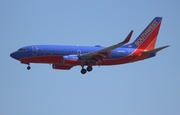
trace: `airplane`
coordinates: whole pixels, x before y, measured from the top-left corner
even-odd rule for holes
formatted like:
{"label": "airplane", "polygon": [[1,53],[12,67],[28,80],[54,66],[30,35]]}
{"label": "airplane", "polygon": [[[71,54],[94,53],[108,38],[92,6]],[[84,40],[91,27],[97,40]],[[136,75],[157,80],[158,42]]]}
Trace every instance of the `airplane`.
{"label": "airplane", "polygon": [[[65,70],[70,70],[72,67],[77,66],[82,66],[81,73],[84,74],[93,70],[93,66],[106,66],[122,64],[134,62],[154,57],[158,51],[159,51],[170,46],[168,45],[154,49],[158,35],[158,34],[162,20],[162,17],[155,17],[151,22],[135,40],[134,42],[127,44],[129,42],[133,32],[133,29],[123,41],[108,47],[100,46],[102,45],[89,46],[85,46],[53,45],[34,45],[22,47],[20,48],[16,51],[10,54],[11,57],[19,61],[23,64],[27,64],[27,70],[31,70],[30,63],[39,63],[52,64],[52,68],[54,69]],[[86,68],[84,67],[87,66]]]}

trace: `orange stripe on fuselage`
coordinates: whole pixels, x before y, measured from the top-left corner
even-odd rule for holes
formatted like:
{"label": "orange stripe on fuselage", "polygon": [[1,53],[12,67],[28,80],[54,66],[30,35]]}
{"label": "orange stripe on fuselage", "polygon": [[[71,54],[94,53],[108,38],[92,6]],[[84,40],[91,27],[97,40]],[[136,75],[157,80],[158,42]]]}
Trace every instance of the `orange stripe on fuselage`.
{"label": "orange stripe on fuselage", "polygon": [[[148,50],[154,49],[155,43],[156,43],[157,35],[153,40],[153,41],[146,47],[147,48],[142,51]],[[135,58],[132,62],[145,59],[146,58],[150,55],[148,54],[142,54],[142,52],[141,53],[137,58]]]}
{"label": "orange stripe on fuselage", "polygon": [[146,50],[150,50],[154,49],[157,38],[157,35],[153,40],[145,49]]}

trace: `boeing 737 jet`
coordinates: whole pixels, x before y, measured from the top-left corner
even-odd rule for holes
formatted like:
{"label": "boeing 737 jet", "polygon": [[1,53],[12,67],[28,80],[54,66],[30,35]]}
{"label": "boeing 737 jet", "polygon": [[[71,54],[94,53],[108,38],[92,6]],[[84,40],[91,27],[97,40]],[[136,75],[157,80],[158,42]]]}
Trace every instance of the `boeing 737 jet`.
{"label": "boeing 737 jet", "polygon": [[[93,70],[93,66],[110,65],[124,64],[150,58],[155,56],[157,52],[169,46],[165,46],[157,48],[154,48],[157,40],[158,34],[162,20],[162,17],[155,17],[152,21],[145,29],[137,38],[134,42],[127,44],[129,42],[133,32],[132,30],[125,39],[124,41],[108,47],[104,47],[100,45],[90,46],[79,46],[57,45],[37,45],[25,46],[10,54],[11,57],[19,61],[24,64],[28,64],[27,69],[31,70],[30,63],[39,63],[52,64],[52,69],[69,70],[75,66],[82,66],[81,73],[84,74],[88,71],[89,72]],[[87,66],[86,68],[84,67]]]}

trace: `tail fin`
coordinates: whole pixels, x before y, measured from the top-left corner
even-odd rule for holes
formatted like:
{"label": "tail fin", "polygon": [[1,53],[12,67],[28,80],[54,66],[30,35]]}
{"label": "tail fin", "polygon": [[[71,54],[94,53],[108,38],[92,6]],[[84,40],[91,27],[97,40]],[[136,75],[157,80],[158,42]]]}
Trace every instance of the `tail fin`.
{"label": "tail fin", "polygon": [[150,50],[154,49],[156,42],[156,40],[158,36],[158,34],[162,20],[162,17],[155,17],[152,21],[145,29],[137,38],[133,43],[129,44],[131,47],[136,48],[148,50]]}

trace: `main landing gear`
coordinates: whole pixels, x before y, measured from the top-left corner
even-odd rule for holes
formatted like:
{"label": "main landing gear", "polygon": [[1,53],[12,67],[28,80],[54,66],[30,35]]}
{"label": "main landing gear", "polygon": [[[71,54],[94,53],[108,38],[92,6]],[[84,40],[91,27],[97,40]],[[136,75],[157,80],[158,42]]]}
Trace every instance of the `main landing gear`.
{"label": "main landing gear", "polygon": [[82,66],[81,73],[84,74],[88,71],[89,72],[93,70],[92,66],[88,66],[85,70],[84,67],[85,66]]}

